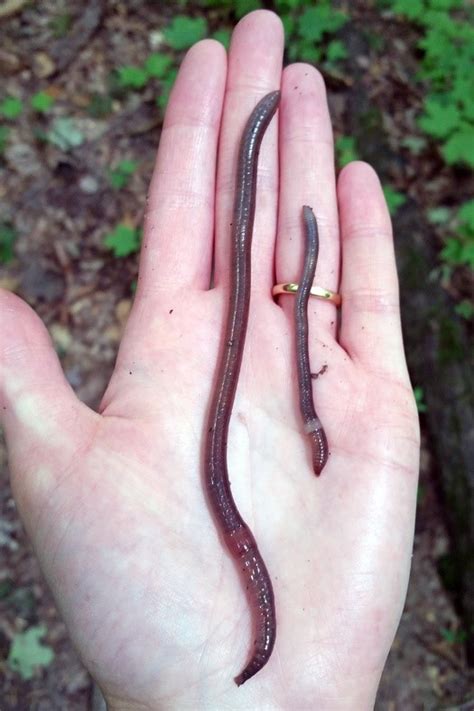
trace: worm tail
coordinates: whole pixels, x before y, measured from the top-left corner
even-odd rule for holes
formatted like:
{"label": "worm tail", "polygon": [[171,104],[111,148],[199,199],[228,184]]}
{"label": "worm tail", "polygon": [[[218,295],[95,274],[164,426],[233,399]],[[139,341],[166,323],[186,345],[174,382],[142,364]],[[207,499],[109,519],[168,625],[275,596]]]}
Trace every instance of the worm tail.
{"label": "worm tail", "polygon": [[227,533],[223,536],[231,554],[238,562],[242,578],[244,582],[254,621],[255,637],[252,655],[247,665],[235,679],[236,684],[240,686],[257,673],[267,662],[270,657],[275,643],[276,619],[274,596],[270,577],[253,535],[247,525],[244,523],[235,530]]}
{"label": "worm tail", "polygon": [[328,459],[328,444],[326,435],[324,430],[321,425],[318,429],[310,433],[309,434],[312,452],[313,469],[316,476],[319,476]]}

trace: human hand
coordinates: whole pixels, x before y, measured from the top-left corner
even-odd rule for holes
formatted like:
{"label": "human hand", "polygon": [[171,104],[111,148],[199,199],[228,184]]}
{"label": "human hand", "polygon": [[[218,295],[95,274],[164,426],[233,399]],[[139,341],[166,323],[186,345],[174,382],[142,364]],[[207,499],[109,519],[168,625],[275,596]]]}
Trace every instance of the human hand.
{"label": "human hand", "polygon": [[[245,17],[236,28],[227,64],[224,49],[214,41],[199,42],[186,56],[170,100],[150,192],[136,298],[119,351],[116,367],[97,415],[78,401],[65,379],[44,326],[28,306],[12,294],[0,292],[0,413],[6,436],[14,495],[21,515],[74,644],[113,708],[214,708],[363,709],[370,708],[403,607],[411,556],[419,451],[418,419],[404,359],[399,317],[398,290],[389,217],[378,180],[367,164],[351,163],[335,181],[331,127],[322,79],[312,67],[298,63],[282,70],[283,35],[278,18],[260,10]],[[269,127],[261,149],[254,235],[250,322],[229,439],[229,467],[234,496],[259,545],[273,581],[277,611],[277,642],[268,666],[240,689],[232,680],[245,664],[252,642],[251,618],[235,566],[221,543],[207,505],[202,478],[202,449],[207,415],[225,317],[229,283],[229,240],[238,144],[245,121],[259,98],[281,85],[278,144],[276,120]],[[301,205],[312,205],[317,216],[321,243],[316,282],[343,295],[339,329],[334,305],[312,299],[309,307],[312,370],[328,369],[314,384],[316,408],[327,432],[331,456],[319,480],[312,473],[309,446],[300,422],[296,386],[292,296],[271,297],[272,284],[297,280],[303,251]],[[215,287],[209,291],[213,253]]]}

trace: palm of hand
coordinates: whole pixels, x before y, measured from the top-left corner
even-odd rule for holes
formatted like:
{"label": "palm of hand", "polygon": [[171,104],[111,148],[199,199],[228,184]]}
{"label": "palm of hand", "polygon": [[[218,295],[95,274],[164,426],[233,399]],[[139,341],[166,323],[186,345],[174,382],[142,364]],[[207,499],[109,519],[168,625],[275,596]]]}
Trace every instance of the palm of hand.
{"label": "palm of hand", "polygon": [[[126,340],[100,417],[79,405],[64,440],[64,421],[52,439],[54,445],[38,471],[34,461],[21,461],[22,481],[27,468],[32,487],[16,493],[45,571],[82,658],[106,690],[118,697],[125,687],[131,697],[179,698],[184,687],[233,688],[232,677],[246,658],[252,639],[246,600],[233,565],[218,538],[205,499],[201,476],[203,432],[219,338],[211,325],[223,319],[223,295],[207,293],[195,300],[191,314],[188,298],[168,304],[156,317],[140,352],[127,353]],[[411,532],[397,525],[405,514],[390,504],[391,476],[408,477],[407,497],[411,496],[409,465],[398,461],[397,431],[402,429],[410,392],[399,384],[378,379],[357,366],[327,333],[320,345],[329,369],[319,380],[319,413],[327,425],[332,455],[319,481],[312,474],[308,445],[298,420],[290,320],[270,299],[254,307],[230,436],[229,461],[234,494],[262,549],[274,581],[279,628],[276,658],[269,667],[277,691],[288,693],[297,676],[299,699],[309,703],[315,685],[333,687],[334,662],[355,680],[367,669],[381,668],[396,624],[407,573],[407,559],[401,555],[388,580],[382,569],[388,556],[398,556]],[[373,430],[379,430],[380,450],[374,449]],[[132,319],[129,330],[142,327]]]}
{"label": "palm of hand", "polygon": [[[319,481],[312,474],[308,442],[303,434],[297,407],[291,296],[281,308],[271,300],[269,288],[257,276],[241,376],[230,430],[228,459],[234,494],[242,514],[253,531],[274,583],[278,621],[277,644],[268,666],[240,690],[232,682],[251,648],[252,632],[246,599],[234,565],[219,539],[205,499],[202,477],[202,454],[207,412],[226,307],[225,278],[215,290],[184,288],[153,293],[151,258],[142,255],[142,280],[113,375],[98,416],[73,399],[62,379],[45,335],[34,315],[11,295],[2,294],[5,306],[2,329],[7,341],[22,341],[9,312],[21,318],[38,375],[3,355],[3,396],[9,404],[5,424],[15,498],[74,643],[112,705],[142,703],[152,707],[220,707],[225,703],[255,707],[270,697],[278,708],[365,708],[372,698],[400,615],[409,569],[418,455],[417,419],[393,312],[394,296],[379,292],[367,261],[357,281],[345,275],[347,312],[337,341],[333,306],[311,302],[310,328],[314,329],[310,355],[314,372],[328,366],[315,385],[316,407],[328,435],[331,455]],[[217,113],[225,72],[216,68],[216,47],[207,42],[195,47],[193,60]],[[236,32],[234,56],[245,39],[253,48],[252,32],[275,32],[275,18],[266,13],[252,13]],[[373,175],[359,167],[359,184],[369,181],[370,209],[386,221],[380,190]],[[183,69],[174,95],[191,96],[193,79],[190,60]],[[359,205],[352,205],[340,187],[341,223],[350,226]],[[346,178],[346,193],[358,191],[356,170]],[[381,263],[391,261],[383,255],[392,248],[386,245],[374,250]],[[217,270],[229,261],[216,254]],[[153,243],[151,223],[145,248]],[[167,244],[176,236],[170,224]],[[303,85],[301,69],[292,70]],[[253,249],[259,250],[258,226]],[[361,284],[373,285],[363,294]],[[354,348],[340,346],[341,339]]]}

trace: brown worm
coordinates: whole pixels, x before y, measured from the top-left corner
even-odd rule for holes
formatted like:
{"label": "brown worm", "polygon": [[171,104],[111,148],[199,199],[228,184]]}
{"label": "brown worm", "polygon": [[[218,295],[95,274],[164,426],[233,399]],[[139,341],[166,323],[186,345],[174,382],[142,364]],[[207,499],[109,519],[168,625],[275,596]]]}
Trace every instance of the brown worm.
{"label": "brown worm", "polygon": [[255,624],[255,639],[252,655],[247,665],[235,679],[236,684],[240,686],[255,674],[267,663],[274,645],[276,634],[276,619],[273,590],[270,577],[251,531],[239,513],[231,492],[227,466],[227,442],[229,425],[242,359],[249,313],[251,266],[251,244],[255,212],[257,165],[259,150],[264,133],[279,104],[280,92],[274,91],[266,96],[257,104],[246,125],[240,145],[232,229],[231,282],[227,322],[209,417],[205,456],[205,480],[209,502],[224,541],[233,557],[237,560],[244,580]]}
{"label": "brown worm", "polygon": [[306,238],[306,244],[303,271],[296,294],[295,305],[296,349],[300,407],[305,429],[310,438],[314,473],[319,476],[328,458],[328,445],[326,435],[315,409],[313,400],[312,381],[309,358],[308,341],[308,319],[307,310],[310,291],[313,284],[319,249],[319,240],[317,222],[312,209],[307,206],[303,206],[303,216]]}

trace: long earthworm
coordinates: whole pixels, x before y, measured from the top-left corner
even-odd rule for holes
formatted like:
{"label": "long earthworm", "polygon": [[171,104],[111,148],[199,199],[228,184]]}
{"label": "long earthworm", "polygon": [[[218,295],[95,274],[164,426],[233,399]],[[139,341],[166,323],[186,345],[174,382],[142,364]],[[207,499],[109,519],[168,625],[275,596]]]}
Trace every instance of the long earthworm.
{"label": "long earthworm", "polygon": [[296,348],[300,408],[305,430],[310,438],[314,473],[319,476],[328,458],[328,443],[323,427],[314,407],[312,388],[312,380],[309,360],[308,339],[308,317],[307,313],[308,301],[313,283],[319,251],[319,240],[317,222],[311,207],[303,205],[303,219],[305,228],[306,242],[303,271],[296,294],[295,303]]}
{"label": "long earthworm", "polygon": [[252,532],[239,513],[231,492],[227,466],[227,442],[229,425],[242,359],[249,314],[251,267],[251,244],[255,212],[258,153],[264,133],[279,104],[280,92],[276,90],[266,95],[256,106],[247,122],[240,144],[232,228],[231,269],[231,282],[226,329],[209,416],[205,454],[205,480],[209,502],[224,541],[232,557],[237,560],[244,580],[255,625],[255,641],[250,659],[241,673],[234,679],[238,687],[256,674],[267,662],[273,650],[276,634],[276,618],[273,589],[270,577]]}

